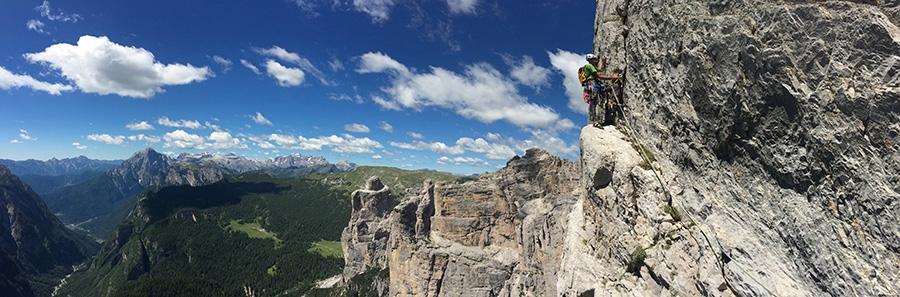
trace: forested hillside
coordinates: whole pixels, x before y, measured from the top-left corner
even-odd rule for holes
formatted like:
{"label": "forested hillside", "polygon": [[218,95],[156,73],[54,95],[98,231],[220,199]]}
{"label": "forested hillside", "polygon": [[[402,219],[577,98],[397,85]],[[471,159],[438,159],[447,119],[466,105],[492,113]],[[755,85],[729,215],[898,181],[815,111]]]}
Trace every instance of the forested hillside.
{"label": "forested hillside", "polygon": [[425,179],[462,180],[452,175],[427,171],[408,171],[392,168],[362,167],[353,172],[309,175],[297,178],[276,178],[261,172],[230,176],[218,183],[199,187],[181,186],[164,188],[156,192],[147,191],[141,194],[139,204],[130,218],[119,226],[87,269],[74,274],[60,291],[60,296],[299,296],[311,289],[315,281],[341,273],[343,266],[339,242],[342,229],[348,224],[350,213],[350,192],[361,187],[369,173],[386,174],[388,186],[421,185]]}

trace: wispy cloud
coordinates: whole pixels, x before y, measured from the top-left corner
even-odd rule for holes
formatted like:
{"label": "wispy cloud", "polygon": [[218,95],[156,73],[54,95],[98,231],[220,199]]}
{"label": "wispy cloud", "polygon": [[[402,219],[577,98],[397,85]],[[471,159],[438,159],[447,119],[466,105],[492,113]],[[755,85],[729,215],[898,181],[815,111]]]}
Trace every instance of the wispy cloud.
{"label": "wispy cloud", "polygon": [[147,144],[148,145],[152,145],[161,142],[161,138],[157,136],[154,136],[142,134],[137,134],[139,135],[132,135],[127,137],[128,140],[133,141],[141,141]]}
{"label": "wispy cloud", "polygon": [[458,157],[450,158],[446,156],[442,156],[435,162],[442,165],[466,165],[478,167],[490,167],[490,163],[478,158],[468,157]]}
{"label": "wispy cloud", "polygon": [[393,126],[390,124],[386,122],[383,121],[379,123],[379,129],[383,130],[390,133],[393,133]]}
{"label": "wispy cloud", "polygon": [[344,68],[343,62],[337,58],[331,58],[333,59],[329,61],[329,66],[332,71],[336,72],[340,70],[343,70]]}
{"label": "wispy cloud", "polygon": [[55,83],[50,83],[37,80],[27,75],[14,74],[1,66],[0,67],[0,89],[9,90],[13,88],[26,87],[36,90],[46,92],[53,95],[61,95],[61,91],[71,91],[74,89],[72,86]]}
{"label": "wispy cloud", "polygon": [[[146,121],[142,121],[138,123],[130,123],[126,125],[126,128],[133,131],[146,130],[155,130],[154,126]],[[167,117],[166,120],[168,120]]]}
{"label": "wispy cloud", "polygon": [[256,144],[259,148],[264,149],[275,149],[276,147],[275,145],[268,141],[268,138],[254,135],[246,135],[247,139],[248,139]]}
{"label": "wispy cloud", "polygon": [[49,32],[44,31],[43,28],[45,24],[39,20],[35,19],[30,19],[32,20],[27,21],[26,26],[28,29],[36,32],[49,35]]}
{"label": "wispy cloud", "polygon": [[479,1],[477,0],[445,0],[449,8],[451,13],[460,14],[473,14],[476,12],[475,8]]}
{"label": "wispy cloud", "polygon": [[462,154],[466,152],[464,148],[458,145],[454,146],[449,146],[442,142],[433,142],[413,141],[412,143],[390,142],[388,143],[392,146],[404,149],[415,150],[428,150],[436,153],[443,154]]}
{"label": "wispy cloud", "polygon": [[85,150],[89,147],[87,145],[83,145],[78,142],[73,142],[72,145],[74,147],[77,149],[81,150]]}
{"label": "wispy cloud", "polygon": [[406,134],[415,139],[423,139],[425,138],[422,134],[415,132],[409,132]]}
{"label": "wispy cloud", "polygon": [[[560,156],[576,154],[578,150],[577,145],[569,145],[552,131],[534,130],[530,139],[518,140],[511,137],[504,137],[495,133],[487,133],[484,138],[474,138],[464,137],[460,138],[452,145],[448,145],[442,142],[428,142],[417,140],[410,142],[388,142],[389,145],[397,148],[418,151],[424,150],[446,155],[459,155],[469,153],[479,154],[490,160],[507,160],[515,156],[517,152],[523,152],[531,148],[538,147],[548,151],[552,154]],[[411,137],[420,135],[410,132]]]}
{"label": "wispy cloud", "polygon": [[168,117],[164,116],[159,118],[157,122],[160,126],[161,125],[169,127],[174,127],[178,128],[181,127],[193,129],[202,129],[204,126],[197,121],[193,120],[183,120],[185,119],[175,121],[171,120]]}
{"label": "wispy cloud", "polygon": [[125,136],[120,135],[116,136],[112,136],[108,134],[92,134],[85,137],[90,140],[107,144],[114,145],[125,146]]}
{"label": "wispy cloud", "polygon": [[222,66],[223,70],[222,69],[223,73],[227,73],[230,70],[233,63],[232,61],[219,56],[214,56],[212,57],[213,61]]}
{"label": "wispy cloud", "polygon": [[373,23],[381,23],[387,21],[390,17],[391,8],[395,5],[393,0],[353,0],[353,6],[355,10],[368,14],[372,19]]}
{"label": "wispy cloud", "polygon": [[297,65],[302,73],[308,73],[319,80],[321,84],[328,86],[333,86],[337,83],[328,80],[323,72],[313,65],[308,59],[301,57],[298,53],[290,52],[278,46],[274,46],[267,49],[258,48],[254,50],[261,55],[272,57],[287,63]]}
{"label": "wispy cloud", "polygon": [[339,94],[331,93],[327,95],[329,99],[337,101],[352,101],[358,103],[364,103],[364,99],[359,95],[356,95],[352,97],[350,95],[346,94]]}
{"label": "wispy cloud", "polygon": [[370,131],[369,127],[365,125],[356,123],[351,123],[353,124],[347,124],[344,126],[344,130],[351,132],[362,133],[369,133]]}
{"label": "wispy cloud", "polygon": [[25,54],[25,58],[32,63],[41,63],[57,71],[84,92],[104,95],[113,94],[130,97],[149,98],[159,92],[164,92],[163,86],[172,85],[180,85],[203,81],[213,75],[208,67],[195,67],[189,64],[165,64],[155,61],[152,53],[142,48],[124,46],[111,42],[106,36],[98,37],[86,35],[79,38],[76,45],[61,43],[50,46],[42,52]]}
{"label": "wispy cloud", "polygon": [[20,139],[28,141],[35,141],[38,139],[36,138],[31,136],[26,130],[22,129],[20,129],[20,135],[19,133]]}
{"label": "wispy cloud", "polygon": [[255,74],[260,75],[263,73],[254,65],[248,61],[241,59],[240,62],[241,64],[255,73]]}
{"label": "wispy cloud", "polygon": [[287,62],[294,64],[301,64],[304,59],[299,56],[299,54],[290,52],[282,48],[277,46],[273,46],[272,48],[266,49],[261,49],[263,48],[256,49],[257,52],[263,55],[275,57],[282,61]]}
{"label": "wispy cloud", "polygon": [[52,21],[71,22],[75,23],[83,18],[82,16],[76,13],[65,13],[59,8],[55,14],[51,8],[50,2],[45,0],[41,5],[35,8],[41,15]]}
{"label": "wispy cloud", "polygon": [[[316,0],[292,0],[295,4],[305,12],[311,17],[316,17],[320,14],[319,13],[315,11],[315,10],[317,6],[314,2],[318,1]],[[336,0],[335,3],[339,3]]]}

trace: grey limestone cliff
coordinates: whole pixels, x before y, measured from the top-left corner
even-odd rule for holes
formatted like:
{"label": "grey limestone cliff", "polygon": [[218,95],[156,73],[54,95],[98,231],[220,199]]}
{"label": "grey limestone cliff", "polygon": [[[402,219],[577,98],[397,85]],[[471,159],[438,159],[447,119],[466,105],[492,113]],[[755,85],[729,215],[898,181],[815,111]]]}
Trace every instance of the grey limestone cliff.
{"label": "grey limestone cliff", "polygon": [[[357,253],[375,256],[374,266],[391,270],[383,295],[402,296],[900,296],[900,90],[900,3],[893,1],[714,1],[598,0],[593,53],[610,56],[610,71],[626,70],[624,85],[624,117],[614,126],[581,130],[581,158],[573,163],[533,149],[511,160],[505,168],[465,184],[426,184],[368,226],[378,225],[379,243]],[[365,264],[344,272],[347,279],[371,266]],[[347,232],[354,233],[360,221],[351,221]]]}
{"label": "grey limestone cliff", "polygon": [[552,156],[542,150],[529,150],[525,156],[513,158],[503,170],[481,175],[478,180],[462,184],[426,182],[423,187],[410,190],[399,205],[387,209],[379,202],[389,198],[390,192],[386,187],[376,187],[355,192],[353,196],[353,214],[342,239],[346,263],[345,280],[371,267],[389,269],[388,288],[378,293],[394,296],[509,296],[537,292],[556,296],[558,284],[557,273],[560,268],[560,253],[568,226],[566,217],[579,202],[583,190],[579,188],[577,164]]}
{"label": "grey limestone cliff", "polygon": [[700,225],[751,273],[747,274],[731,263],[701,263],[713,258],[701,257],[696,270],[700,275],[724,274],[722,287],[711,276],[701,288],[714,295],[765,296],[769,293],[748,276],[752,275],[776,294],[786,296],[900,296],[900,208],[900,154],[900,62],[900,34],[897,2],[865,1],[598,1],[595,52],[611,56],[611,64],[627,69],[625,89],[628,116],[643,144],[656,155],[663,177]]}

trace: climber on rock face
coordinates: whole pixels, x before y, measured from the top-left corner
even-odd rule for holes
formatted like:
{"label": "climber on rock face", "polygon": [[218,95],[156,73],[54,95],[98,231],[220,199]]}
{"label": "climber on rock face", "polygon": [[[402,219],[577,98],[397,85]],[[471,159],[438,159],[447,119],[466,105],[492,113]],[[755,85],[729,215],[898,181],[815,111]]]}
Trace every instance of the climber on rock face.
{"label": "climber on rock face", "polygon": [[[606,56],[602,56],[602,64],[600,58],[593,54],[587,54],[585,58],[588,62],[583,68],[584,73],[586,80],[587,87],[591,95],[589,110],[589,123],[598,128],[601,124],[598,118],[596,109],[600,99],[599,93],[609,86],[605,84],[601,85],[600,80],[615,80],[619,79],[619,75],[606,76],[600,74],[606,69]],[[604,122],[611,124],[610,119],[608,119]]]}

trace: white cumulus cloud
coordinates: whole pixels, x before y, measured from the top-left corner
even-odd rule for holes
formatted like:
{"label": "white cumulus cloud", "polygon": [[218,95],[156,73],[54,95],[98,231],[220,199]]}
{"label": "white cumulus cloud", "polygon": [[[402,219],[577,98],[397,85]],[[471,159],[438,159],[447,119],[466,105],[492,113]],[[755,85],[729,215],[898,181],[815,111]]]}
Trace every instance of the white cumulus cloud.
{"label": "white cumulus cloud", "polygon": [[583,90],[578,79],[577,72],[578,68],[583,67],[588,62],[584,59],[584,55],[557,49],[556,53],[548,52],[551,64],[555,68],[563,74],[563,85],[566,91],[566,96],[568,99],[568,106],[570,110],[586,115],[588,114],[588,104],[585,104],[582,95]]}
{"label": "white cumulus cloud", "polygon": [[262,125],[274,126],[273,125],[273,123],[263,116],[260,112],[256,112],[256,116],[251,116],[251,117],[255,123]]}
{"label": "white cumulus cloud", "polygon": [[504,55],[503,58],[506,64],[511,67],[510,75],[520,83],[522,84],[539,90],[542,87],[546,87],[550,86],[549,79],[550,69],[536,65],[532,57],[528,56],[524,56],[521,58],[513,58],[512,56]]}
{"label": "white cumulus cloud", "polygon": [[244,142],[239,139],[233,137],[229,132],[220,131],[216,131],[211,133],[207,139],[211,141],[210,147],[214,149],[226,149],[243,148],[247,148],[247,146]]}
{"label": "white cumulus cloud", "polygon": [[299,137],[303,149],[312,150],[321,150],[323,146],[329,146],[332,152],[353,154],[370,153],[374,153],[374,149],[383,147],[380,143],[367,137],[363,138],[357,138],[351,135],[345,134],[341,136],[334,135],[328,136],[320,136],[316,138],[307,138]]}
{"label": "white cumulus cloud", "polygon": [[73,146],[77,149],[81,150],[85,150],[89,147],[87,145],[83,145],[78,142],[73,142],[72,145]]}
{"label": "white cumulus cloud", "polygon": [[179,129],[168,133],[164,133],[163,137],[166,142],[163,147],[171,147],[183,149],[206,149],[204,138],[200,136],[195,134],[191,134]]}
{"label": "white cumulus cloud", "polygon": [[25,54],[25,58],[32,63],[42,63],[57,71],[84,92],[104,95],[113,94],[130,97],[149,98],[160,92],[164,92],[163,86],[188,84],[205,80],[213,75],[208,67],[195,67],[189,64],[165,64],[155,61],[154,55],[146,49],[120,45],[112,42],[105,36],[98,37],[87,35],[80,37],[76,45],[61,43],[50,46],[42,52]]}
{"label": "white cumulus cloud", "polygon": [[[280,148],[285,149],[294,149],[320,151],[325,147],[329,147],[334,152],[351,154],[374,153],[374,149],[383,148],[382,144],[367,137],[363,138],[358,138],[348,134],[325,136],[321,136],[313,138],[307,138],[302,136],[298,136],[279,134],[272,134],[265,138],[266,141],[273,142]],[[258,144],[261,141],[255,140]]]}
{"label": "white cumulus cloud", "polygon": [[479,63],[466,66],[464,73],[456,73],[437,67],[431,67],[431,73],[413,73],[405,66],[393,59],[381,53],[366,53],[361,58],[362,62],[358,72],[363,73],[386,73],[392,76],[391,85],[382,89],[390,98],[372,98],[375,102],[388,109],[397,109],[404,108],[419,111],[430,106],[451,110],[463,117],[486,123],[502,120],[521,127],[547,128],[555,125],[561,118],[552,108],[528,102],[527,98],[520,95],[515,82],[486,63]]}
{"label": "white cumulus cloud", "polygon": [[268,74],[277,80],[280,86],[287,87],[297,86],[303,83],[306,74],[301,70],[297,68],[287,67],[274,60],[267,60],[264,65]]}

